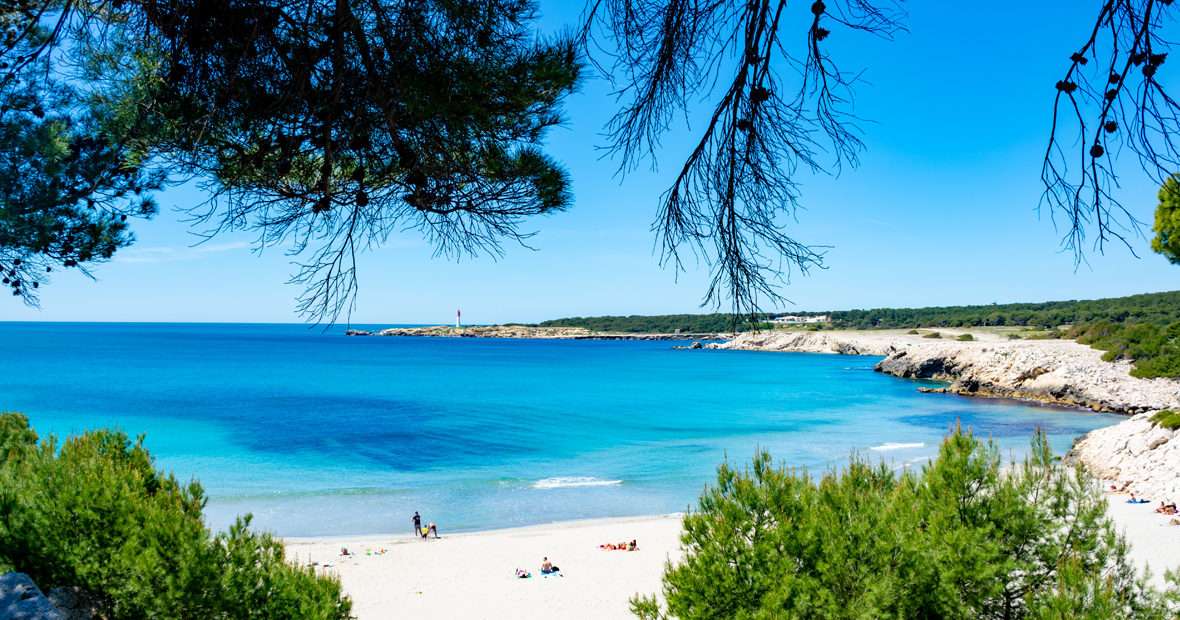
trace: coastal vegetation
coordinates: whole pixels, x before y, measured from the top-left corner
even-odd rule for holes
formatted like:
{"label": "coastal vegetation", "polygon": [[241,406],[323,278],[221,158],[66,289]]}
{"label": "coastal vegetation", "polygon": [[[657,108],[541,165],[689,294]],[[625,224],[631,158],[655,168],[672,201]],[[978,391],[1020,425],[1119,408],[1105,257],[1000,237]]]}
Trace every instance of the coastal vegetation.
{"label": "coastal vegetation", "polygon": [[1154,425],[1165,428],[1172,429],[1180,428],[1180,415],[1171,410],[1162,410],[1151,416],[1150,421]]}
{"label": "coastal vegetation", "polygon": [[1157,234],[1151,241],[1151,247],[1153,251],[1164,256],[1173,264],[1180,264],[1180,174],[1172,174],[1162,185],[1158,193],[1158,204],[1155,212],[1153,230]]}
{"label": "coastal vegetation", "polygon": [[1033,335],[1029,338],[1048,339],[1074,339],[1078,342],[1106,352],[1101,358],[1106,361],[1131,360],[1135,363],[1130,375],[1141,378],[1170,377],[1180,379],[1180,321],[1162,327],[1152,323],[1113,323],[1103,320],[1090,324],[1075,325],[1065,329],[1056,329],[1044,334]]}
{"label": "coastal vegetation", "polygon": [[855,456],[843,471],[828,470],[816,480],[806,472],[773,465],[769,452],[760,451],[748,466],[724,463],[718,468],[717,482],[701,495],[697,509],[685,515],[682,543],[687,552],[681,564],[667,564],[663,578],[665,603],[647,595],[632,598],[632,610],[642,619],[790,618],[851,619],[855,618],[1112,619],[1161,619],[1174,617],[1178,573],[1167,572],[1170,588],[1165,594],[1146,586],[1127,558],[1127,545],[1106,514],[1106,499],[1086,471],[1060,466],[1041,431],[1032,436],[1030,455],[1003,474],[999,448],[959,427],[944,438],[936,458],[916,472]]}
{"label": "coastal vegetation", "polygon": [[[1180,378],[1180,290],[1108,299],[993,305],[861,310],[797,313],[801,316],[828,315],[830,328],[847,330],[906,329],[913,335],[920,328],[1002,327],[1027,329],[1025,337],[1043,339],[1073,339],[1106,352],[1102,358],[1108,361],[1129,360],[1134,362],[1133,376],[1144,378],[1165,377]],[[734,314],[718,314],[571,318],[541,322],[540,326],[584,327],[601,331],[666,333],[673,331],[725,333],[734,323]],[[775,329],[781,326],[763,321],[776,315],[767,314],[756,317],[757,323],[739,323],[738,331]],[[941,339],[940,332],[931,332],[922,338]],[[820,323],[808,323],[806,328],[819,327]],[[1008,338],[1020,338],[1021,334],[1009,333]],[[959,340],[967,340],[965,333]]]}
{"label": "coastal vegetation", "polygon": [[206,501],[201,485],[194,480],[186,484],[156,469],[141,436],[133,441],[121,430],[92,430],[69,437],[59,445],[55,437],[40,438],[21,413],[0,413],[0,572],[14,570],[28,574],[45,591],[58,586],[79,586],[103,602],[105,616],[111,620],[152,618],[181,620],[245,618],[307,620],[343,620],[350,617],[351,601],[343,595],[339,580],[287,562],[282,542],[269,534],[249,531],[250,516],[240,518],[228,531],[214,534],[205,526],[201,513]]}
{"label": "coastal vegetation", "polygon": [[[802,317],[828,315],[830,328],[844,330],[979,327],[1017,327],[1035,329],[1053,329],[1059,326],[1088,324],[1104,320],[1113,323],[1147,323],[1163,326],[1180,321],[1180,290],[1107,299],[919,308],[884,308],[865,310],[798,312],[792,313]],[[734,321],[734,315],[726,313],[692,315],[574,317],[545,321],[536,325],[543,327],[581,327],[602,331],[635,332],[663,332],[678,328],[696,332],[723,332]],[[754,317],[759,324],[778,315],[774,313],[762,313]]]}
{"label": "coastal vegetation", "polygon": [[1114,323],[1151,323],[1161,327],[1180,320],[1180,290],[1115,298],[1091,300],[916,308],[886,308],[827,312],[835,329],[901,329],[1000,326],[1051,329],[1065,324],[1080,325],[1104,320]]}

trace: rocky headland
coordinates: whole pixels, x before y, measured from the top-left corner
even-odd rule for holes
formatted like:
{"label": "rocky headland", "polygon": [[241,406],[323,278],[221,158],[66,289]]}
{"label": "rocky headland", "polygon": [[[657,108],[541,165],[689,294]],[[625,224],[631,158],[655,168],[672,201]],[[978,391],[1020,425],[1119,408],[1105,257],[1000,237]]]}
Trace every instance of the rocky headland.
{"label": "rocky headland", "polygon": [[1130,363],[1102,361],[1102,352],[1068,340],[1012,340],[993,334],[974,334],[976,340],[967,342],[955,340],[961,331],[942,331],[942,339],[931,339],[898,331],[832,332],[811,332],[743,334],[714,348],[769,351],[814,352],[885,356],[874,367],[876,371],[904,378],[923,378],[951,382],[947,387],[922,390],[958,394],[1032,399],[1048,403],[1083,407],[1099,411],[1133,414],[1162,409],[1180,407],[1180,383],[1169,379],[1142,379],[1130,377]]}
{"label": "rocky headland", "polygon": [[1116,481],[1138,496],[1157,501],[1180,502],[1180,433],[1151,423],[1151,415],[1162,409],[1180,410],[1180,380],[1131,378],[1129,362],[1103,362],[1101,351],[1066,340],[1010,340],[995,334],[973,334],[978,340],[963,343],[955,339],[962,331],[941,331],[941,340],[896,331],[864,332],[811,332],[743,334],[729,342],[709,347],[726,349],[833,353],[885,356],[873,369],[902,378],[926,378],[951,382],[945,388],[918,388],[922,391],[1021,398],[1133,415],[1127,421],[1080,436],[1063,460],[1067,464],[1084,464],[1099,477]]}
{"label": "rocky headland", "polygon": [[490,338],[553,339],[631,340],[683,341],[694,340],[724,340],[730,335],[690,333],[654,334],[640,334],[592,331],[584,328],[566,327],[536,327],[516,325],[496,326],[437,326],[406,328],[392,328],[373,332],[358,330],[346,330],[347,336],[447,337]]}
{"label": "rocky headland", "polygon": [[1136,495],[1147,499],[1180,502],[1180,439],[1176,431],[1152,424],[1153,411],[1137,415],[1116,425],[1095,430],[1078,438],[1063,460],[1067,464],[1084,463],[1096,476],[1114,481]]}

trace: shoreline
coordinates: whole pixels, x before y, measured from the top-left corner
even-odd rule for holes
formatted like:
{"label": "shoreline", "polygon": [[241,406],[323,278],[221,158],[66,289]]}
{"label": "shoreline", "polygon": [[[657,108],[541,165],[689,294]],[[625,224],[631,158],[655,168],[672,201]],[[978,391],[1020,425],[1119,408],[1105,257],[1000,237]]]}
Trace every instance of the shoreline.
{"label": "shoreline", "polygon": [[[452,617],[476,617],[491,620],[541,620],[553,617],[592,620],[633,620],[628,601],[634,594],[660,595],[665,561],[678,562],[683,556],[679,541],[682,513],[639,517],[612,517],[444,535],[421,542],[410,534],[342,537],[293,537],[284,539],[289,559],[320,562],[315,571],[339,576],[346,592],[353,598],[357,620],[381,620]],[[1152,568],[1151,585],[1164,587],[1163,571],[1180,563],[1180,529],[1165,525],[1171,517],[1152,513],[1154,505],[1125,503],[1124,495],[1107,495],[1109,517],[1131,545],[1130,557],[1137,569]],[[637,539],[639,552],[600,550],[598,544]],[[563,577],[545,577],[538,571],[542,556],[559,566]],[[514,570],[519,566],[533,573],[530,579],[515,579]],[[357,555],[340,557],[340,547],[347,547]],[[366,549],[387,551],[379,555],[366,555]]]}

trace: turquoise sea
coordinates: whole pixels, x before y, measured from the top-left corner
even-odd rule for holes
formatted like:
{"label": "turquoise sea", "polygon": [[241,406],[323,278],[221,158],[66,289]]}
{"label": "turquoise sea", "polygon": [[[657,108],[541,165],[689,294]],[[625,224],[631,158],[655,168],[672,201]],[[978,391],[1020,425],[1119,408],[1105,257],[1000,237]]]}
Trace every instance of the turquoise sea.
{"label": "turquoise sea", "polygon": [[678,512],[693,504],[723,458],[746,462],[760,445],[788,464],[817,470],[842,464],[854,450],[904,468],[934,455],[939,439],[957,419],[981,434],[993,436],[1010,455],[1021,456],[1036,425],[1045,428],[1057,452],[1064,452],[1078,434],[1119,421],[1119,416],[1005,400],[918,393],[915,388],[932,382],[902,380],[872,372],[875,357],[671,349],[669,342],[350,337],[297,325],[0,323],[0,409],[26,412],[38,432],[62,434],[115,424],[131,434],[144,433],[159,467],[201,481],[211,498],[206,515],[213,527],[224,528],[237,514],[253,512],[256,524],[286,536],[409,532],[409,517],[416,510],[444,531],[484,529],[586,518]]}

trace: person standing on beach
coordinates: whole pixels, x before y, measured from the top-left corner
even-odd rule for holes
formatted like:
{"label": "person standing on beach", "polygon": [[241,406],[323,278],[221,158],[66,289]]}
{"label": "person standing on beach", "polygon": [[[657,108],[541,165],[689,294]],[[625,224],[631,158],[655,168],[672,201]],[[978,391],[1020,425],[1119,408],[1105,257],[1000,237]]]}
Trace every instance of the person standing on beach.
{"label": "person standing on beach", "polygon": [[421,518],[416,510],[412,520],[416,537],[417,536],[421,536]]}

